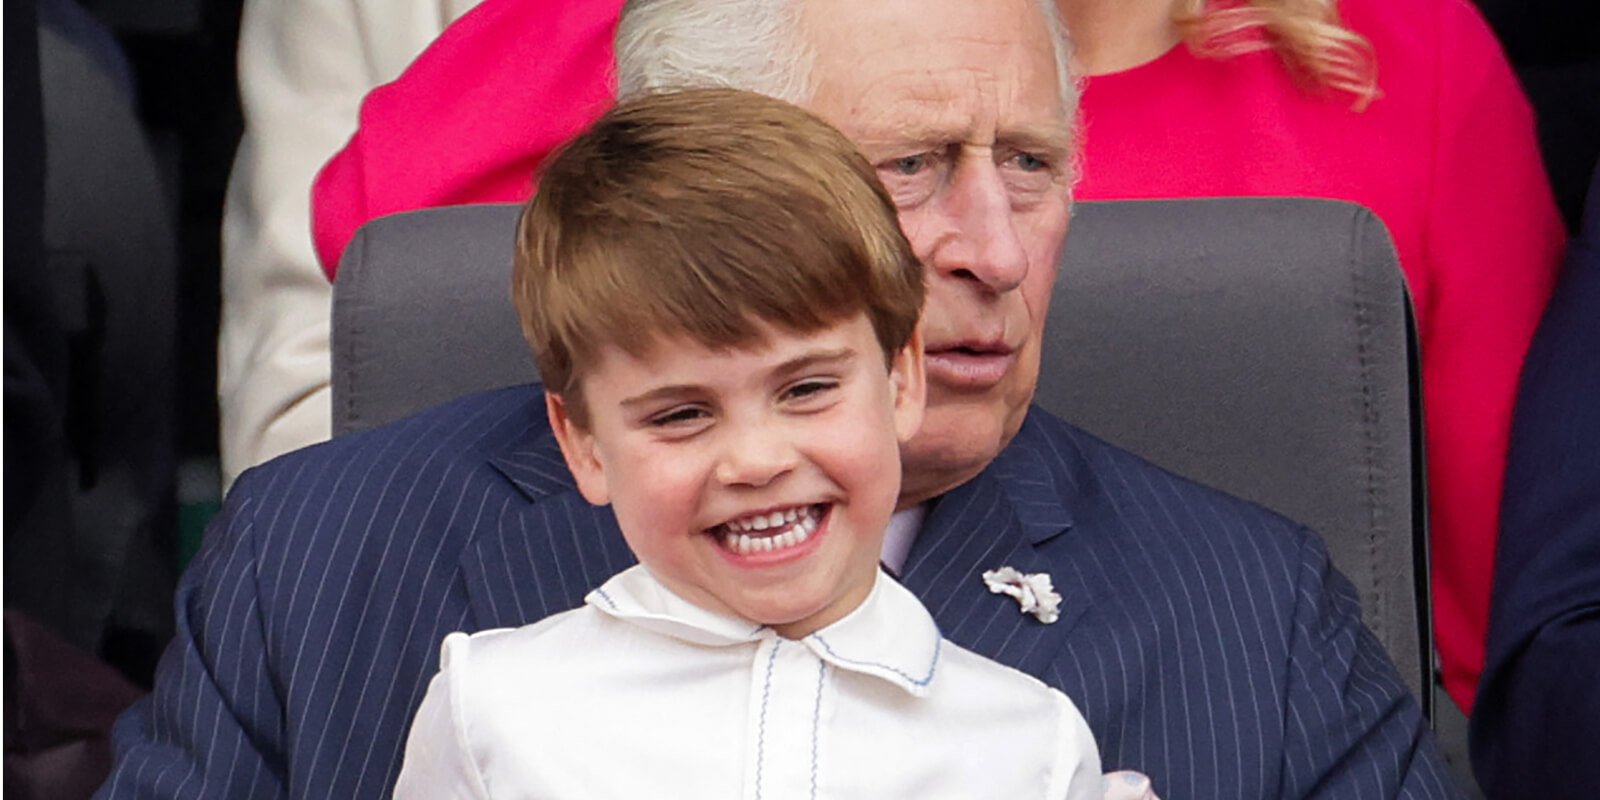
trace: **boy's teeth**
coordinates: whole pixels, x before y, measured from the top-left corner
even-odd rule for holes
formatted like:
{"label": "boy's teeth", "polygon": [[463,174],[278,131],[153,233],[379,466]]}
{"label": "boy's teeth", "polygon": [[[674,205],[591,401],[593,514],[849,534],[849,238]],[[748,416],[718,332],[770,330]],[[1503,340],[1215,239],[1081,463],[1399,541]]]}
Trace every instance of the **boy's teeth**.
{"label": "boy's teeth", "polygon": [[815,515],[814,506],[804,506],[731,520],[725,525],[726,529],[738,532],[765,531],[773,529],[782,529]]}
{"label": "boy's teeth", "polygon": [[[775,512],[769,515],[731,522],[726,525],[721,539],[726,548],[740,555],[790,548],[805,542],[818,528],[818,519],[808,506],[798,511]],[[784,528],[782,532],[771,535],[751,536],[747,531],[775,529]],[[771,522],[774,517],[780,518],[778,522]]]}

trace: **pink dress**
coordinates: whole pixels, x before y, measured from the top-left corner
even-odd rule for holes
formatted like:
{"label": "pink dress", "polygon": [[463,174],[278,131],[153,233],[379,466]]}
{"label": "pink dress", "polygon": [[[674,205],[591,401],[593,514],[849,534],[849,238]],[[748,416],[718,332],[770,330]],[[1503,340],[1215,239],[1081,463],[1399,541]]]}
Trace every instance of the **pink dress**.
{"label": "pink dress", "polygon": [[486,0],[448,27],[396,81],[373,90],[362,104],[357,129],[350,142],[323,167],[313,186],[312,229],[319,259],[331,280],[343,249],[364,222],[390,213],[458,204],[520,201],[531,195],[533,169],[549,151],[578,133],[612,105],[612,41],[623,0]]}
{"label": "pink dress", "polygon": [[[1483,657],[1500,491],[1515,383],[1525,349],[1551,287],[1564,236],[1537,151],[1531,111],[1493,36],[1467,0],[1343,0],[1340,7],[1350,27],[1368,37],[1375,48],[1383,96],[1363,112],[1351,111],[1349,97],[1305,93],[1270,52],[1216,61],[1198,59],[1181,46],[1145,66],[1089,80],[1084,97],[1085,147],[1079,199],[1297,195],[1349,200],[1370,207],[1390,227],[1415,300],[1423,346],[1435,622],[1446,686],[1457,702],[1469,709]],[[314,233],[320,259],[331,278],[340,254],[360,224],[381,215],[441,205],[522,200],[531,192],[533,167],[554,147],[595,119],[610,102],[611,39],[621,0],[487,0],[448,29],[396,82],[373,91],[362,107],[359,132],[319,175],[314,191]]]}

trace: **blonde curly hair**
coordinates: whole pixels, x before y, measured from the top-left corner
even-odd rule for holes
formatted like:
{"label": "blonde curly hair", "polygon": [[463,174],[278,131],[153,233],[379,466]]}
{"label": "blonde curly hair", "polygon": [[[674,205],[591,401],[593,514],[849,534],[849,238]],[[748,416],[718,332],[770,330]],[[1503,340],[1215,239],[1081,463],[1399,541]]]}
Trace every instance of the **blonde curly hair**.
{"label": "blonde curly hair", "polygon": [[1277,53],[1288,68],[1313,86],[1353,95],[1353,109],[1362,110],[1379,97],[1376,59],[1368,39],[1344,26],[1333,0],[1178,0],[1173,15],[1188,47],[1200,57],[1225,58],[1269,49]]}

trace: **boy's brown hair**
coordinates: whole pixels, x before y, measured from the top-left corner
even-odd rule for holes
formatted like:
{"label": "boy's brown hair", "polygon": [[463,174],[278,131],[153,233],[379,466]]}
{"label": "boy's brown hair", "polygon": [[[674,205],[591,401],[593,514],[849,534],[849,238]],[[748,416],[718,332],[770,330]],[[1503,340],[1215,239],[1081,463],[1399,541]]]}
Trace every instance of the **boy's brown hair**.
{"label": "boy's brown hair", "polygon": [[583,368],[608,344],[640,357],[657,336],[684,335],[716,350],[760,344],[763,324],[799,333],[815,331],[865,312],[888,359],[904,347],[914,331],[924,298],[923,271],[898,226],[894,205],[867,162],[840,132],[798,107],[754,93],[728,89],[695,89],[651,95],[622,103],[543,163],[537,192],[522,210],[517,236],[512,295],[546,389],[563,397],[575,424],[588,424],[579,384]]}

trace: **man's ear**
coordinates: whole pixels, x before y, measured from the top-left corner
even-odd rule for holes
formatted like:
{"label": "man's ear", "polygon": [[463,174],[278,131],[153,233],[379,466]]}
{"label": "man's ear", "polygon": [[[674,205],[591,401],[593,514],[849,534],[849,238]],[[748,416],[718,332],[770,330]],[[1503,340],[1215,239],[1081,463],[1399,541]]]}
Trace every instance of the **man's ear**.
{"label": "man's ear", "polygon": [[891,386],[894,393],[894,419],[897,437],[901,445],[909,442],[920,428],[926,404],[926,384],[921,327],[919,322],[907,343],[891,360],[890,369]]}
{"label": "man's ear", "polygon": [[573,421],[567,410],[564,398],[559,395],[545,391],[546,405],[549,421],[569,470],[576,480],[580,493],[593,505],[606,505],[609,501],[609,492],[605,476],[605,468],[599,455],[593,435]]}

